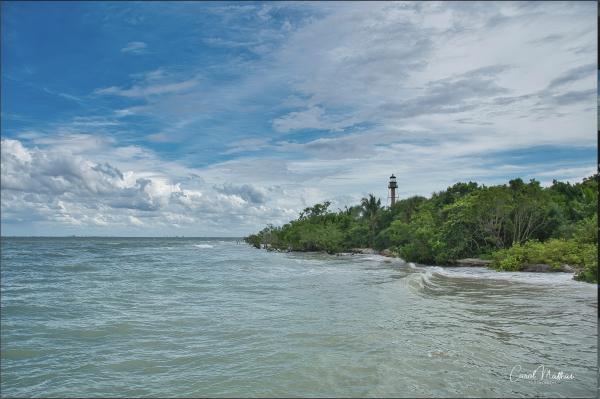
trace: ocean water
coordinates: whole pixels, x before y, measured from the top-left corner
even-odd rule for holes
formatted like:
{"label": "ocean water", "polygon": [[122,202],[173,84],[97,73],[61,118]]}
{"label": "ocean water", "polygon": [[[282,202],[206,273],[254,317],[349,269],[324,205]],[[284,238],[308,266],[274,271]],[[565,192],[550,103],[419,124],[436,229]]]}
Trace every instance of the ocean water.
{"label": "ocean water", "polygon": [[270,396],[519,397],[524,396],[595,397],[597,393],[597,286],[576,282],[567,274],[498,273],[479,268],[453,268],[423,267],[377,256],[275,253],[258,250],[230,239],[177,238],[1,238],[1,396],[91,397],[96,396],[161,397],[208,396],[263,397]]}

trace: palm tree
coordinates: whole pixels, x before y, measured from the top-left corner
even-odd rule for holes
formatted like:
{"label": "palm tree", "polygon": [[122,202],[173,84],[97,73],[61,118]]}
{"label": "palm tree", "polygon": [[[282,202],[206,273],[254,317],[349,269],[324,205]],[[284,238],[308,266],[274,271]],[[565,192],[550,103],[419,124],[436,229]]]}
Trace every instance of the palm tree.
{"label": "palm tree", "polygon": [[361,204],[362,216],[367,222],[369,229],[370,234],[369,241],[371,247],[373,244],[375,232],[377,225],[377,217],[379,212],[381,208],[381,200],[376,198],[370,193],[368,198],[366,197],[361,200]]}

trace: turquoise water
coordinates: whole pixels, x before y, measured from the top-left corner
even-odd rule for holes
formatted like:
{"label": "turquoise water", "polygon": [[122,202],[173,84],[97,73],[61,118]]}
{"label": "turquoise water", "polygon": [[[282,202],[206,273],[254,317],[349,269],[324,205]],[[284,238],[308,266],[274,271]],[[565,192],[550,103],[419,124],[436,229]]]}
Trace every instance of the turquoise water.
{"label": "turquoise water", "polygon": [[[1,238],[1,391],[3,396],[402,396],[414,397],[457,396],[595,396],[597,377],[597,291],[594,285],[572,281],[569,274],[497,273],[477,268],[470,269],[422,267],[378,256],[270,253],[225,239],[175,238]],[[573,379],[554,380],[517,378],[519,373],[530,372],[541,365],[553,372],[572,373]]]}

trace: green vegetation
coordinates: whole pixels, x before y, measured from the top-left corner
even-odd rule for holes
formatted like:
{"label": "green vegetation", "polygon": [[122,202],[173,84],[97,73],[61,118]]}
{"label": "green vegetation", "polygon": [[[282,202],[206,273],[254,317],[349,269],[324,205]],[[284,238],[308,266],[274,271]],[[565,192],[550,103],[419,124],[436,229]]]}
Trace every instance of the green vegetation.
{"label": "green vegetation", "polygon": [[573,266],[577,266],[583,269],[587,265],[593,265],[596,269],[597,265],[596,253],[597,249],[596,245],[588,243],[580,243],[575,240],[555,239],[550,239],[543,243],[536,240],[530,240],[523,244],[518,243],[507,249],[499,250],[493,253],[494,265],[498,270],[511,271],[517,271],[522,269],[525,264],[545,264],[550,265],[553,270],[560,270],[561,264],[567,264]]}
{"label": "green vegetation", "polygon": [[550,187],[543,188],[535,179],[527,183],[520,179],[511,180],[508,184],[488,187],[472,182],[456,184],[427,198],[416,196],[398,201],[391,207],[382,207],[380,200],[371,195],[363,199],[359,205],[335,212],[330,210],[330,201],[303,209],[298,219],[279,227],[270,225],[258,233],[246,237],[245,241],[259,248],[264,247],[281,250],[343,252],[359,247],[368,247],[381,250],[387,249],[408,261],[430,264],[448,264],[455,260],[468,257],[478,257],[492,260],[492,266],[498,270],[521,270],[528,264],[545,263],[558,270],[563,263],[578,268],[577,279],[592,282],[598,282],[597,247],[598,232],[597,211],[597,174],[575,184],[555,181]]}

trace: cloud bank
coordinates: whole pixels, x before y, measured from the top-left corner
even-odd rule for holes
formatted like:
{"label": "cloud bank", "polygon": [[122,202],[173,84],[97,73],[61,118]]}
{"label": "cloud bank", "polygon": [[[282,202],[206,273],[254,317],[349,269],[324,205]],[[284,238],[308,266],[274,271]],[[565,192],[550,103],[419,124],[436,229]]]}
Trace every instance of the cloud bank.
{"label": "cloud bank", "polygon": [[[108,29],[118,25],[132,31],[129,43],[118,52],[132,64],[127,73],[118,71],[69,103],[59,115],[42,122],[23,122],[16,113],[7,115],[14,121],[2,130],[2,233],[8,234],[244,235],[268,223],[281,224],[296,216],[302,208],[327,199],[337,208],[353,204],[369,192],[386,199],[386,180],[392,172],[398,177],[400,196],[427,195],[462,179],[494,185],[515,177],[536,178],[549,185],[553,178],[578,180],[595,172],[597,101],[595,3],[350,2],[346,3],[279,3],[257,4],[185,3],[139,5],[135,24],[116,18],[105,23]],[[158,25],[162,31],[155,36],[139,35]],[[163,23],[165,14],[176,18],[176,26]],[[68,94],[68,89],[56,88],[51,93]],[[153,54],[148,54],[146,42],[152,43]],[[165,41],[166,34],[178,40]],[[190,28],[184,36],[180,27]]]}

